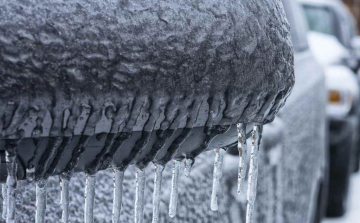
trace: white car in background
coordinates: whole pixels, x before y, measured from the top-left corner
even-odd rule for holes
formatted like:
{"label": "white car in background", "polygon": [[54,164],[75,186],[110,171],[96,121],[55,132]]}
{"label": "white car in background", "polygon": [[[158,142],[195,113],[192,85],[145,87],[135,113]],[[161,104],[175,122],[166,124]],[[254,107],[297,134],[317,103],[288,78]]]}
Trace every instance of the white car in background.
{"label": "white car in background", "polygon": [[347,66],[343,65],[346,60],[350,57],[350,54],[346,48],[333,36],[317,32],[309,32],[308,37],[310,49],[312,50],[314,56],[324,69],[326,77],[326,85],[328,90],[329,100],[327,107],[327,113],[330,119],[341,120],[348,117],[354,105],[354,101],[357,101],[359,97],[359,87],[357,78],[353,71]]}
{"label": "white car in background", "polygon": [[360,60],[356,55],[360,48],[358,44],[358,32],[355,19],[342,1],[338,0],[300,0],[308,22],[309,30],[314,31],[308,35],[310,47],[317,60],[320,62],[325,72],[328,95],[328,101],[327,110],[329,121],[329,143],[330,147],[329,166],[329,192],[327,210],[327,215],[333,217],[342,216],[346,211],[347,207],[349,178],[352,171],[359,171],[360,146],[359,139],[359,118],[360,120],[359,87],[358,76],[355,72],[359,69]]}

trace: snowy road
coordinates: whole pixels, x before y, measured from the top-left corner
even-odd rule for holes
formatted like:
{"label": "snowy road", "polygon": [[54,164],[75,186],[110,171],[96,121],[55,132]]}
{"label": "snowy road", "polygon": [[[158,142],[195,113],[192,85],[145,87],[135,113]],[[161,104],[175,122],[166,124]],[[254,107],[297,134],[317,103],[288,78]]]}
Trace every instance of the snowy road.
{"label": "snowy road", "polygon": [[350,200],[349,207],[348,211],[345,216],[341,218],[337,218],[327,219],[322,222],[323,223],[356,223],[360,222],[360,175],[359,173],[352,175],[349,198]]}

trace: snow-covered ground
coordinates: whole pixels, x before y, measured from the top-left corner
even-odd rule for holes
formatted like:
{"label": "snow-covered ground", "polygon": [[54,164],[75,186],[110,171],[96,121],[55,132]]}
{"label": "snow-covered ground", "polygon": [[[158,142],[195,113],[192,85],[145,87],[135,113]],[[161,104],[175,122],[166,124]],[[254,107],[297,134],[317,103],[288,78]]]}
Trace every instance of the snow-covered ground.
{"label": "snow-covered ground", "polygon": [[360,222],[360,174],[358,173],[352,176],[350,189],[349,200],[349,205],[348,210],[345,216],[341,218],[333,218],[324,220],[323,223],[356,223]]}

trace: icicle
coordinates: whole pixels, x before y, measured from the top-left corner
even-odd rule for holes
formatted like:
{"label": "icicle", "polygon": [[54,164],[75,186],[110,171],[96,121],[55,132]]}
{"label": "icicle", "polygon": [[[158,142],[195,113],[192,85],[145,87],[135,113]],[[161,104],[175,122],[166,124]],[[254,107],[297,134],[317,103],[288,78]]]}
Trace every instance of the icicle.
{"label": "icicle", "polygon": [[246,124],[237,124],[238,136],[238,142],[239,158],[238,177],[238,184],[237,193],[239,194],[243,191],[246,174],[247,162],[247,152],[246,133]]}
{"label": "icicle", "polygon": [[213,184],[211,198],[211,210],[213,211],[217,211],[218,209],[218,195],[220,179],[222,175],[222,166],[224,154],[224,150],[220,149],[215,149],[215,158],[213,174]]}
{"label": "icicle", "polygon": [[26,169],[26,178],[28,183],[30,183],[34,181],[35,177],[35,167],[33,166],[31,167]]}
{"label": "icicle", "polygon": [[61,176],[60,178],[60,182],[61,194],[60,203],[62,210],[62,223],[68,223],[69,221],[69,179],[65,177]]}
{"label": "icicle", "polygon": [[257,183],[258,171],[258,152],[260,143],[261,133],[261,127],[258,125],[254,125],[253,132],[253,136],[251,156],[249,174],[248,186],[247,195],[247,208],[246,219],[246,223],[251,223],[253,215],[256,196]]}
{"label": "icicle", "polygon": [[123,184],[124,175],[124,171],[119,170],[119,169],[114,167],[113,170],[114,190],[113,204],[112,217],[112,223],[118,223],[120,222],[120,218],[122,202]]}
{"label": "icicle", "polygon": [[6,194],[7,200],[7,204],[6,208],[7,208],[6,218],[6,222],[9,223],[15,223],[16,221],[16,196],[17,176],[16,178],[17,170],[16,153],[11,155],[10,156],[8,152],[6,152],[6,156],[7,168],[8,174],[6,182],[7,186],[7,196]]}
{"label": "icicle", "polygon": [[7,186],[6,184],[2,184],[2,190],[3,202],[2,206],[3,204],[2,211],[2,217],[5,221],[6,220],[7,206]]}
{"label": "icicle", "polygon": [[142,223],[143,219],[144,202],[145,182],[146,178],[145,174],[145,170],[142,170],[138,168],[136,170],[136,185],[135,204],[135,223]]}
{"label": "icicle", "polygon": [[181,162],[176,160],[173,161],[172,176],[171,192],[170,197],[169,212],[169,216],[173,219],[176,215],[177,206],[178,196],[178,183],[179,173]]}
{"label": "icicle", "polygon": [[84,219],[84,223],[93,223],[94,221],[93,211],[94,205],[95,191],[96,175],[94,174],[86,174],[86,178],[85,195],[85,200]]}
{"label": "icicle", "polygon": [[162,175],[164,168],[164,166],[160,164],[156,164],[155,167],[154,189],[153,196],[153,212],[152,223],[158,223],[159,219],[159,212],[160,198],[162,179]]}
{"label": "icicle", "polygon": [[36,210],[35,223],[45,223],[46,202],[46,193],[47,183],[45,179],[40,179],[40,180],[36,182]]}
{"label": "icicle", "polygon": [[184,175],[187,177],[190,175],[192,166],[194,162],[194,160],[192,159],[185,159],[185,164]]}

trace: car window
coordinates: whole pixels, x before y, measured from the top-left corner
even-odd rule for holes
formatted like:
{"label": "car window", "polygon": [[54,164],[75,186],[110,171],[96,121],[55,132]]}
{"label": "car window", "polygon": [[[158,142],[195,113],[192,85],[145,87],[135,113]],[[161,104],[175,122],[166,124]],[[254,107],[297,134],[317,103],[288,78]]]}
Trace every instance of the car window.
{"label": "car window", "polygon": [[294,48],[295,51],[302,51],[308,49],[307,35],[307,31],[308,29],[305,17],[302,10],[297,1],[289,0],[282,0],[287,18],[290,24],[291,31],[291,35]]}
{"label": "car window", "polygon": [[332,35],[336,35],[334,24],[335,24],[334,15],[328,8],[324,7],[318,7],[314,6],[304,5],[304,9],[308,23],[308,26],[310,30],[323,33],[326,34]]}
{"label": "car window", "polygon": [[318,5],[304,4],[303,7],[307,18],[308,24],[310,30],[318,32],[335,36],[339,41],[341,43],[347,48],[351,48],[351,40],[357,33],[356,27],[356,23],[354,19],[350,13],[345,7],[345,6],[340,3],[337,5],[328,6],[324,5]]}

